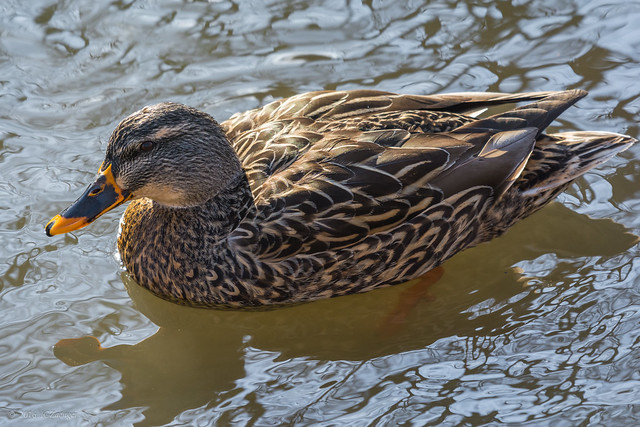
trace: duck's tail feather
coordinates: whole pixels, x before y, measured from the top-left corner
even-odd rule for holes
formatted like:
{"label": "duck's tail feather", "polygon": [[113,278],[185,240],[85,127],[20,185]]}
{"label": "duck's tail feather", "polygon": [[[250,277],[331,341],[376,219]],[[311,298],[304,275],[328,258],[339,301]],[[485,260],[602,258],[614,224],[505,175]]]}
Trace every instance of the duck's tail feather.
{"label": "duck's tail feather", "polygon": [[567,184],[588,171],[607,161],[618,153],[627,149],[638,140],[629,136],[610,132],[567,132],[548,135],[544,135],[537,141],[531,156],[520,178],[516,184],[521,195],[527,197]]}
{"label": "duck's tail feather", "polygon": [[497,237],[518,221],[537,211],[552,200],[574,180],[593,168],[605,162],[638,141],[630,136],[607,132],[567,132],[550,135],[543,135],[537,140],[534,148],[520,176],[508,190],[485,213],[475,244]]}

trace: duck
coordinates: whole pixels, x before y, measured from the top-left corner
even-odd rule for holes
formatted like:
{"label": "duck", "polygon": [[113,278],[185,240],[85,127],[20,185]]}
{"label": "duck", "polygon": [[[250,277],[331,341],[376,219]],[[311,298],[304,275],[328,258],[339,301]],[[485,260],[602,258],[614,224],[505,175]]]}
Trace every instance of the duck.
{"label": "duck", "polygon": [[637,139],[616,133],[584,131],[545,133],[546,128],[563,112],[588,93],[581,89],[507,94],[494,92],[414,95],[364,90],[310,92],[271,102],[265,106],[234,115],[220,124],[208,114],[186,105],[168,102],[147,106],[123,119],[111,134],[97,177],[77,200],[46,224],[46,234],[52,236],[78,230],[119,205],[130,201],[120,221],[117,244],[122,263],[135,282],[158,296],[180,304],[211,308],[245,308],[278,306],[370,291],[424,276],[458,252],[498,237],[518,221],[543,208],[577,178],[632,145]]}

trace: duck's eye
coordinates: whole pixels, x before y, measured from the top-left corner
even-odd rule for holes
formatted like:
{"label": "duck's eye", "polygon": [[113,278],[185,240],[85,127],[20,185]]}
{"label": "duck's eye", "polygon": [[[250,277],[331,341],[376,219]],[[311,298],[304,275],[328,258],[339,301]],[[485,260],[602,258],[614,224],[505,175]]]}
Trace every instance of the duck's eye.
{"label": "duck's eye", "polygon": [[152,150],[154,146],[154,144],[152,141],[148,140],[145,141],[140,144],[140,150],[144,152],[148,152]]}

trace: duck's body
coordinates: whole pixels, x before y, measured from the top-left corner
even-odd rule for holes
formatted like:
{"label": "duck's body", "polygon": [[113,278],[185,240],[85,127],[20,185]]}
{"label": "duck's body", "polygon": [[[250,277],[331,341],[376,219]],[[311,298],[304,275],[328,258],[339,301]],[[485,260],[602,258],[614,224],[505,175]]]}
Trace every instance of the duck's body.
{"label": "duck's body", "polygon": [[[599,132],[580,132],[546,135],[541,132],[563,111],[586,94],[581,91],[551,92],[507,95],[494,93],[409,96],[373,91],[312,92],[272,103],[262,108],[235,115],[219,126],[207,115],[177,104],[163,104],[145,109],[125,119],[113,133],[101,174],[111,176],[120,199],[98,213],[108,210],[130,197],[138,198],[129,205],[122,220],[118,245],[125,267],[141,285],[164,298],[191,305],[247,307],[300,302],[359,292],[406,281],[428,272],[459,251],[498,236],[517,221],[540,209],[577,177],[630,145],[635,139],[622,135]],[[535,102],[481,120],[472,115],[490,106],[523,101]],[[79,214],[66,211],[46,228],[53,235],[59,222]],[[150,170],[155,160],[169,175],[155,175]],[[152,141],[148,156],[144,141]],[[85,215],[89,223],[98,215]],[[89,187],[85,198],[94,197]],[[135,162],[147,162],[144,169]]]}

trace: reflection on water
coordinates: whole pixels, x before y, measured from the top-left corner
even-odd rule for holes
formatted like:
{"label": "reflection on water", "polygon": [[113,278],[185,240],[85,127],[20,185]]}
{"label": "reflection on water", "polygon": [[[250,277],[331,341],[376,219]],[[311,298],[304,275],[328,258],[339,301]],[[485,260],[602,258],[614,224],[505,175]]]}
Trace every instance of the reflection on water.
{"label": "reflection on water", "polygon": [[575,183],[560,199],[497,240],[458,255],[445,264],[443,278],[425,290],[406,315],[389,328],[388,318],[414,288],[409,284],[361,295],[264,312],[207,311],[176,306],[149,295],[120,273],[113,251],[118,212],[112,212],[82,232],[48,240],[42,225],[69,202],[93,176],[109,134],[119,119],[143,105],[170,99],[204,109],[222,121],[233,113],[306,90],[367,87],[400,92],[553,90],[580,86],[591,93],[556,124],[563,130],[609,130],[638,136],[640,58],[638,52],[640,5],[623,1],[457,2],[265,2],[71,1],[64,2],[7,0],[0,5],[0,233],[2,237],[0,284],[0,401],[0,417],[19,426],[30,420],[77,424],[96,423],[278,423],[447,424],[501,422],[633,424],[640,403],[639,314],[640,308],[637,235],[640,231],[639,147],[635,147]]}

